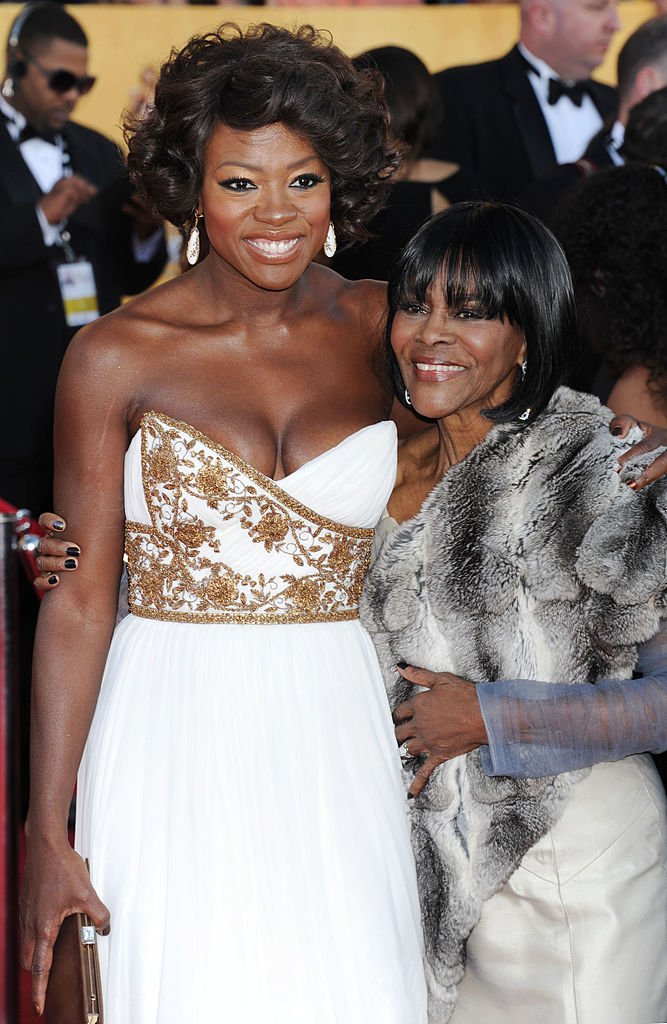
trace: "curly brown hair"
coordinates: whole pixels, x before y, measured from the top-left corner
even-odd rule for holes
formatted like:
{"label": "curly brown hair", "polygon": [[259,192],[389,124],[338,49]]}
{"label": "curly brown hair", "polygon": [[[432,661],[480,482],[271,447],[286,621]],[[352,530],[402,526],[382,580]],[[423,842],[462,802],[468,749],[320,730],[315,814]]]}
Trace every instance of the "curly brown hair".
{"label": "curly brown hair", "polygon": [[253,130],[279,122],[309,141],[331,174],[332,216],[337,231],[355,241],[369,237],[365,226],[385,202],[392,175],[400,163],[400,151],[391,138],[381,78],[373,71],[357,71],[348,57],[332,42],[331,36],[306,24],[293,31],[265,23],[243,29],[227,22],[216,31],[192,38],[180,51],[174,50],[159,72],[154,104],[142,118],[127,118],[128,165],[135,183],[159,213],[185,233],[191,228],[202,184],[204,151],[215,126],[221,122],[234,129]]}

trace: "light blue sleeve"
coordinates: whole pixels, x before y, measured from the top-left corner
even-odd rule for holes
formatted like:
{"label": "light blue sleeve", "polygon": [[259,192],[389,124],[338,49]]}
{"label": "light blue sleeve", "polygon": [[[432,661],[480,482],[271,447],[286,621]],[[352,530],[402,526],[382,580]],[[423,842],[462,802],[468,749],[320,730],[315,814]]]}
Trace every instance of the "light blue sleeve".
{"label": "light blue sleeve", "polygon": [[506,680],[478,684],[477,690],[489,741],[481,750],[482,765],[486,774],[528,778],[549,776],[606,761],[613,761],[638,752],[658,753],[667,749],[667,625],[663,622],[662,631],[641,648],[637,669],[642,677],[629,681],[605,680],[593,685],[548,684],[527,680]]}

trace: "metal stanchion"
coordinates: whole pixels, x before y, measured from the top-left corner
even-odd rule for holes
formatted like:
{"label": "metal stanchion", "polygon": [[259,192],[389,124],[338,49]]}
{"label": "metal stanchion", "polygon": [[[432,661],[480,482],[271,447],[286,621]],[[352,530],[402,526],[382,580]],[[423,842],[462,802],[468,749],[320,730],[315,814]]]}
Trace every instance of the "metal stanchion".
{"label": "metal stanchion", "polygon": [[18,792],[18,621],[16,531],[18,516],[10,513],[0,513],[0,806],[0,1024],[16,1024],[18,1016],[17,892],[18,874],[17,860]]}

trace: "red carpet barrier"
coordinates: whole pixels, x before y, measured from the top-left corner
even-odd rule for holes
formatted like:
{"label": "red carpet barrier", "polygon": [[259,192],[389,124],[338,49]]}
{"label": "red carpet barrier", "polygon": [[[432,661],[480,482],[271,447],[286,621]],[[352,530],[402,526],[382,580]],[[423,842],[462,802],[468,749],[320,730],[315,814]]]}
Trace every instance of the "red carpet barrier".
{"label": "red carpet barrier", "polygon": [[18,591],[18,576],[21,562],[31,580],[37,573],[35,555],[41,529],[27,515],[0,499],[0,820],[0,1024],[16,1024],[18,1017],[18,997],[17,986],[18,970],[17,913],[19,798],[19,754]]}
{"label": "red carpet barrier", "polygon": [[18,1018],[17,985],[18,966],[17,945],[17,839],[18,817],[18,645],[17,592],[18,559],[16,550],[18,517],[11,508],[0,502],[0,750],[2,754],[0,765],[0,1024],[14,1024]]}

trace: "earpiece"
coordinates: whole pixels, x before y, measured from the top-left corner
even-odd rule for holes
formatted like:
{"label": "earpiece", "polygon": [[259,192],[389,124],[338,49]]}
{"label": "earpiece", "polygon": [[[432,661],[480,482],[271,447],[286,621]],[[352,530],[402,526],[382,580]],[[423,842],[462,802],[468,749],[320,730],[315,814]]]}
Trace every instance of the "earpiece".
{"label": "earpiece", "polygon": [[16,51],[20,45],[20,39],[26,22],[35,9],[45,6],[43,2],[27,4],[19,13],[10,27],[8,38],[8,47],[9,53],[8,57],[7,70],[8,77],[14,80],[19,80],[26,75],[28,66],[26,61],[16,55]]}
{"label": "earpiece", "polygon": [[24,77],[27,71],[27,64],[25,60],[12,56],[8,59],[7,68],[8,77],[15,81],[19,80]]}
{"label": "earpiece", "polygon": [[14,51],[20,44],[20,37],[24,26],[29,16],[33,13],[33,9],[38,5],[34,4],[28,4],[19,12],[10,28],[8,38],[8,47]]}

